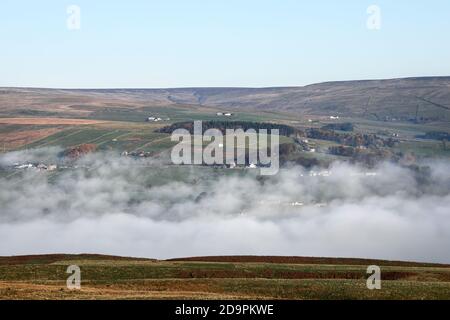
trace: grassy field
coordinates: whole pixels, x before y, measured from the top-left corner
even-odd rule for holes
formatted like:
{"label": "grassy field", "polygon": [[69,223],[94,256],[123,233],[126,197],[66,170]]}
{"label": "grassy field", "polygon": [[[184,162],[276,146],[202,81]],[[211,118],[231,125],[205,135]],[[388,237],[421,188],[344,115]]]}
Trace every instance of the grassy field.
{"label": "grassy field", "polygon": [[[294,116],[284,112],[256,111],[237,112],[229,119],[220,118],[216,114],[219,109],[195,105],[168,105],[166,106],[147,106],[135,107],[123,106],[95,107],[79,107],[79,113],[67,114],[65,118],[36,115],[26,115],[20,118],[0,118],[0,152],[54,146],[65,148],[87,143],[96,144],[99,150],[159,152],[166,150],[174,145],[169,136],[155,132],[156,129],[169,125],[175,122],[198,120],[222,120],[264,122],[274,122],[292,126],[302,129],[313,127],[321,127],[331,121],[326,117],[315,117],[313,122],[309,122],[311,117],[298,115]],[[450,130],[447,125],[418,124],[403,122],[386,122],[355,118],[343,118],[339,121],[348,121],[355,124],[355,131],[361,133],[373,133],[385,137],[390,137],[394,134],[398,135],[401,142],[393,151],[412,152],[422,157],[437,156],[449,157],[450,146],[445,147],[438,141],[417,140],[416,136],[435,130],[446,131]],[[320,140],[314,140],[320,154],[311,156],[319,159],[328,152],[328,147],[336,144],[332,142]],[[151,115],[160,117],[166,120],[158,123],[149,123],[144,120]],[[281,143],[293,143],[291,138],[288,142],[286,137],[281,137]],[[327,160],[333,161],[333,157],[326,156]]]}
{"label": "grassy field", "polygon": [[428,141],[423,140],[421,141],[405,141],[399,144],[395,149],[396,150],[404,152],[412,152],[418,156],[429,157],[450,157],[450,144],[446,143],[445,147],[442,142],[430,140]]}
{"label": "grassy field", "polygon": [[[204,121],[217,120],[218,118],[216,114],[219,110],[210,108],[195,106],[183,106],[150,107],[146,107],[137,109],[123,108],[103,108],[92,113],[86,119],[99,120],[118,121],[135,122],[139,123],[144,121],[148,117],[152,115],[166,119],[170,119],[170,122],[176,122],[202,120]],[[289,120],[292,118],[284,113],[268,112],[236,112],[231,119],[237,121],[257,121],[282,120]]]}
{"label": "grassy field", "polygon": [[[65,148],[87,143],[96,144],[99,150],[134,151],[138,150],[147,151],[157,151],[169,148],[171,145],[169,134],[154,133],[155,127],[151,125],[128,125],[125,123],[115,123],[110,125],[85,125],[73,127],[70,126],[65,128],[44,126],[36,127],[25,129],[21,126],[10,126],[1,128],[5,135],[16,136],[16,140],[21,137],[23,133],[39,132],[39,130],[44,130],[50,134],[42,135],[34,134],[35,140],[27,143],[30,139],[14,147],[9,143],[7,147],[5,146],[6,151],[57,146]],[[0,130],[0,137],[2,133]]]}
{"label": "grassy field", "polygon": [[[196,106],[175,106],[160,106],[133,108],[125,107],[88,108],[89,113],[84,116],[61,118],[50,118],[32,114],[19,118],[4,117],[0,119],[0,152],[55,146],[66,148],[88,143],[97,145],[99,150],[132,151],[157,152],[166,150],[174,145],[168,134],[157,134],[154,130],[178,121],[209,120],[217,120],[216,109]],[[238,112],[228,120],[251,121],[274,121],[285,122],[292,118],[287,114],[271,112]],[[146,118],[151,115],[160,117],[166,120],[159,123],[144,122]]]}
{"label": "grassy field", "polygon": [[[246,259],[242,257],[233,257],[164,261],[93,255],[46,255],[48,256],[0,257],[0,299],[450,299],[450,265],[419,264],[398,262],[345,259],[294,258],[289,259],[262,257],[258,259]],[[371,264],[381,265],[382,290],[368,290],[366,286],[366,267]],[[68,265],[77,265],[81,268],[82,290],[72,291],[66,288],[67,270]]]}

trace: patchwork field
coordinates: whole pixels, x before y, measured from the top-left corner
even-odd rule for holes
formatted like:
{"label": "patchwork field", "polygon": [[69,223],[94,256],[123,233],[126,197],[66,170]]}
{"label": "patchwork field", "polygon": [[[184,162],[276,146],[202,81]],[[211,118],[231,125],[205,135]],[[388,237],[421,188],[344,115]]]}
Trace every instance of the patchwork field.
{"label": "patchwork field", "polygon": [[79,125],[96,124],[103,123],[105,122],[93,120],[79,119],[75,119],[53,118],[30,118],[26,117],[24,118],[0,118],[0,124],[7,124],[30,125]]}
{"label": "patchwork field", "polygon": [[[198,120],[212,121],[268,122],[286,125],[302,130],[310,128],[320,128],[330,123],[349,122],[354,124],[354,134],[375,134],[384,139],[395,137],[400,142],[389,151],[401,154],[413,154],[419,157],[450,157],[450,144],[441,141],[420,139],[416,137],[435,131],[450,133],[450,126],[448,120],[448,109],[422,101],[419,109],[414,105],[414,115],[409,111],[399,116],[379,114],[375,116],[360,106],[352,111],[336,108],[325,108],[311,109],[310,102],[299,103],[300,96],[292,95],[293,92],[301,93],[303,89],[287,88],[276,88],[260,90],[232,89],[212,89],[112,90],[69,90],[0,88],[0,152],[55,146],[66,148],[73,147],[83,144],[95,144],[98,150],[159,153],[168,149],[174,145],[169,135],[155,132],[159,128],[175,123]],[[303,152],[294,148],[284,148],[294,156],[286,155],[283,160],[299,162],[303,165],[326,164],[338,159],[343,160],[341,156],[330,154],[329,147],[340,145],[332,141],[311,139],[313,153]],[[422,79],[426,82],[439,87],[449,79]],[[265,104],[254,106],[264,92],[268,95]],[[281,136],[281,144],[295,144],[292,140]],[[160,122],[145,122],[151,116],[162,118]],[[232,112],[232,117],[217,116],[217,113]],[[406,79],[405,83],[421,83],[413,79]],[[330,116],[339,114],[339,120],[332,120]],[[358,93],[367,99],[365,90]],[[347,100],[346,104],[355,104],[359,98],[352,102]],[[223,97],[227,100],[219,103]],[[278,104],[285,106],[278,108]],[[329,84],[324,85],[327,89]]]}
{"label": "patchwork field", "polygon": [[[225,257],[195,258],[167,261],[94,255],[47,255],[45,256],[0,257],[0,299],[450,299],[450,266],[429,264],[351,259],[301,258],[287,257]],[[366,286],[366,269],[369,264],[377,264],[381,266],[382,274],[382,290],[369,290]],[[78,265],[81,270],[81,290],[70,291],[66,288],[67,270],[68,265]]]}
{"label": "patchwork field", "polygon": [[[16,117],[15,111],[11,110],[6,117],[0,117],[0,152],[55,146],[65,148],[85,144],[96,144],[99,150],[114,150],[118,152],[129,151],[159,152],[166,150],[175,144],[169,140],[171,135],[154,132],[159,128],[178,121],[209,120],[217,120],[216,109],[196,106],[177,106],[129,107],[113,107],[77,106],[77,110],[89,110],[86,114],[81,113],[75,114],[58,113],[58,117],[53,118],[43,114],[26,115],[22,117]],[[233,116],[232,121],[273,121],[286,122],[290,118],[286,114],[270,112],[239,112]],[[146,118],[151,115],[157,115],[165,120],[159,123],[145,122]],[[60,118],[61,114],[70,118]]]}

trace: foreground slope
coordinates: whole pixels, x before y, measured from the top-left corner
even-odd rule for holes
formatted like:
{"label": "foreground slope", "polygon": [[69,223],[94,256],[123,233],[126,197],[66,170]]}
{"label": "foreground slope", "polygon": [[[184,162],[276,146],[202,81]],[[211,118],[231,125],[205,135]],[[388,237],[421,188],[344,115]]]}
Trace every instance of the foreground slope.
{"label": "foreground slope", "polygon": [[[46,255],[42,256],[0,257],[0,299],[450,299],[450,266],[445,265],[351,259],[284,257],[247,257],[191,258],[180,261],[163,261],[95,255]],[[366,275],[367,263],[378,262],[382,267],[382,290],[368,290],[366,286]],[[81,268],[82,288],[77,291],[71,291],[66,288],[67,270],[68,265],[77,265]]]}

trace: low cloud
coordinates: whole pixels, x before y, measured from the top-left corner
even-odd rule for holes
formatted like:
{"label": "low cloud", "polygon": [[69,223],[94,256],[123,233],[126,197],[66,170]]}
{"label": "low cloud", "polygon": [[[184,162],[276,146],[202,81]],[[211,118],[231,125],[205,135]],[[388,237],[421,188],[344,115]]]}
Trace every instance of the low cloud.
{"label": "low cloud", "polygon": [[[216,170],[211,168],[179,167],[168,166],[159,160],[138,160],[97,153],[77,162],[76,167],[51,173],[30,169],[0,178],[0,255],[38,254],[43,253],[97,253],[160,258],[206,255],[236,255],[240,254],[351,257],[394,259],[450,263],[450,165],[448,161],[432,162],[414,170],[385,162],[372,170],[344,163],[335,163],[324,173],[321,168],[311,172],[299,167],[281,169],[278,175],[273,177],[258,177],[250,170]],[[0,165],[4,167],[22,161],[56,161],[57,149],[42,149],[27,153],[21,152],[6,154],[0,157]]]}

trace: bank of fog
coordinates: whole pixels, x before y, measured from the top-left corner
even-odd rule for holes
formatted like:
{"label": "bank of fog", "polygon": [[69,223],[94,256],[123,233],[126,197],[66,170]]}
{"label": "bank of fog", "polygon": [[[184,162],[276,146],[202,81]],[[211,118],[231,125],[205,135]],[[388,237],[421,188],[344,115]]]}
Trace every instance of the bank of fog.
{"label": "bank of fog", "polygon": [[[259,177],[251,170],[218,170],[209,168],[173,167],[154,159],[136,160],[105,154],[88,155],[66,169],[50,173],[36,170],[27,170],[5,174],[0,180],[0,255],[36,254],[61,252],[68,253],[97,253],[158,258],[204,255],[235,255],[239,254],[359,257],[442,262],[450,263],[450,163],[446,161],[431,162],[420,168],[411,169],[388,163],[383,163],[371,170],[345,163],[335,163],[326,171],[317,167],[311,171],[298,167],[284,168],[274,177]],[[42,149],[26,153],[16,152],[0,156],[0,166],[7,168],[20,160],[35,161],[55,157],[57,149]]]}

